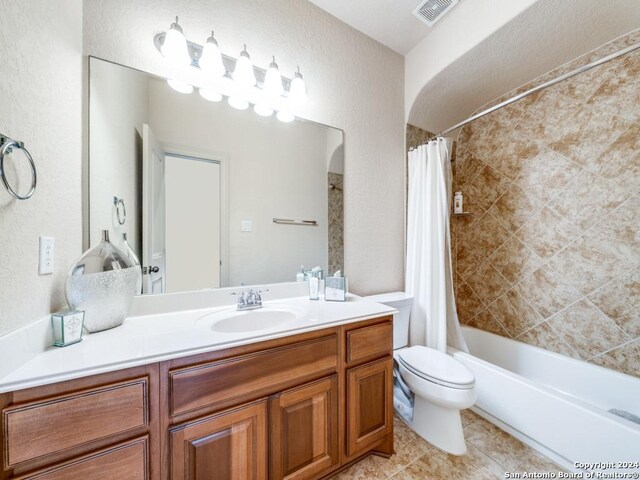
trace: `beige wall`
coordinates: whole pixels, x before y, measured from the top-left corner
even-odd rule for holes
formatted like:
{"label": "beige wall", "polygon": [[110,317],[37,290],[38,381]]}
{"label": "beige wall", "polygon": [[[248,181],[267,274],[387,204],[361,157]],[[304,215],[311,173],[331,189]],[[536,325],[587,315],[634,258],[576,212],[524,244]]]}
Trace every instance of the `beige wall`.
{"label": "beige wall", "polygon": [[[0,186],[0,335],[65,306],[64,281],[68,268],[81,253],[82,237],[81,170],[82,120],[81,102],[82,80],[82,4],[80,0],[57,2],[46,0],[2,0],[0,19],[0,55],[3,65],[0,75],[0,97],[1,101],[0,132],[23,141],[33,156],[38,170],[38,188],[31,200],[15,200]],[[38,235],[55,236],[55,271],[53,275],[38,276]],[[29,186],[30,178],[26,176],[20,178],[22,187]]]}
{"label": "beige wall", "polygon": [[404,68],[403,57],[344,24],[308,2],[296,0],[281,0],[256,2],[164,0],[149,2],[86,0],[84,4],[84,49],[86,53],[162,75],[166,73],[160,56],[153,46],[153,35],[168,27],[175,15],[179,15],[182,26],[190,39],[203,42],[213,27],[223,52],[236,56],[246,42],[254,63],[265,67],[274,53],[284,74],[290,75],[299,64],[308,86],[309,102],[300,116],[345,130],[345,268],[353,292],[364,294],[401,289],[403,285],[403,245],[404,241],[403,202],[404,118],[403,98]]}
{"label": "beige wall", "polygon": [[[640,126],[640,52],[635,52],[495,112],[465,127],[458,138],[458,156],[454,166],[455,190],[463,190],[467,209],[473,216],[453,219],[457,239],[456,284],[459,315],[463,323],[640,377]],[[617,40],[522,87],[524,89],[639,41],[640,32]]]}

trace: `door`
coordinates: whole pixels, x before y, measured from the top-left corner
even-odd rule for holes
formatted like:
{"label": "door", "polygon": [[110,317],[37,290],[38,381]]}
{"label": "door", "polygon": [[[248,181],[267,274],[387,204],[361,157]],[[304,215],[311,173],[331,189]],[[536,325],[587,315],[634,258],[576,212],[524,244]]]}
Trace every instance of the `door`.
{"label": "door", "polygon": [[266,400],[251,404],[213,416],[200,419],[170,429],[171,461],[171,480],[267,480],[267,430],[266,422]]}
{"label": "door", "polygon": [[347,370],[347,456],[353,457],[367,450],[374,444],[393,432],[393,397],[392,358],[388,358],[370,363]]}
{"label": "door", "polygon": [[143,271],[147,273],[143,283],[143,293],[165,293],[165,275],[166,277],[165,250],[165,153],[148,124],[143,124],[143,161],[142,172],[143,176],[142,227],[142,259]]}
{"label": "door", "polygon": [[166,292],[178,292],[220,287],[221,247],[221,162],[174,154],[167,154],[165,158],[166,227]]}
{"label": "door", "polygon": [[338,385],[337,376],[335,375],[326,379],[284,392],[270,399],[270,442],[271,454],[270,479],[277,479],[297,480],[315,478],[339,463],[338,398]]}

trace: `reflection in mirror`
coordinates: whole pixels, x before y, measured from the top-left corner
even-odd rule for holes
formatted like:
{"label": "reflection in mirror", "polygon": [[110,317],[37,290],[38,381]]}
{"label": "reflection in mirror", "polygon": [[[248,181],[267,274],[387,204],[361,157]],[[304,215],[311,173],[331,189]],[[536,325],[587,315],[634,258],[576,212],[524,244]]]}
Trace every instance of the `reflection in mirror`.
{"label": "reflection in mirror", "polygon": [[[245,284],[257,284],[293,281],[302,264],[309,269],[318,265],[328,274],[343,268],[343,131],[300,119],[290,123],[279,122],[275,117],[261,117],[250,111],[239,111],[222,102],[211,102],[196,94],[184,95],[172,90],[164,79],[133,69],[90,57],[89,152],[89,242],[97,242],[101,229],[110,229],[112,242],[124,250],[123,234],[127,234],[129,246],[140,259],[145,273],[143,287],[145,293],[176,292]],[[313,221],[317,222],[278,222],[274,219]]]}

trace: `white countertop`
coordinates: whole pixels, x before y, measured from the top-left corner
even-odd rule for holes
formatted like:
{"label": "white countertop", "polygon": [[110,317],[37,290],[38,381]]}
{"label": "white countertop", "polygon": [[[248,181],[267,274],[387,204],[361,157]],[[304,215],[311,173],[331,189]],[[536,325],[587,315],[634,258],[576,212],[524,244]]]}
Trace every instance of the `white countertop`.
{"label": "white countertop", "polygon": [[[265,307],[283,305],[294,309],[299,316],[296,320],[267,330],[230,333],[216,333],[211,328],[211,324],[205,317],[212,313],[224,311],[235,312],[235,306],[227,305],[133,316],[128,317],[122,326],[94,334],[86,334],[82,342],[66,347],[46,347],[49,342],[37,341],[41,351],[32,346],[29,354],[22,353],[24,361],[7,372],[0,372],[0,393],[8,392],[171,359],[243,345],[334,326],[394,313],[395,309],[364,299],[350,295],[347,302],[310,301],[307,297],[281,298],[263,302]],[[9,351],[21,337],[19,331],[14,336],[10,334],[0,338],[0,350],[4,349],[4,355],[12,355]],[[40,334],[49,326],[43,318]],[[22,332],[22,340],[27,335]]]}

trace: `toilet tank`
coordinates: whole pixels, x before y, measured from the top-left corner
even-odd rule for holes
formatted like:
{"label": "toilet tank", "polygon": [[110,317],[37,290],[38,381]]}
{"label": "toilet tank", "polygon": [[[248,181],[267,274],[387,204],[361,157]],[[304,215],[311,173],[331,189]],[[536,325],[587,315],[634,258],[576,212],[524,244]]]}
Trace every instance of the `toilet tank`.
{"label": "toilet tank", "polygon": [[410,314],[413,303],[413,297],[406,293],[402,292],[393,292],[365,297],[369,300],[389,306],[399,311],[394,315],[393,346],[394,350],[408,345],[409,325]]}

